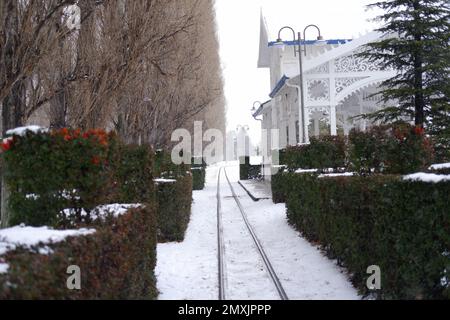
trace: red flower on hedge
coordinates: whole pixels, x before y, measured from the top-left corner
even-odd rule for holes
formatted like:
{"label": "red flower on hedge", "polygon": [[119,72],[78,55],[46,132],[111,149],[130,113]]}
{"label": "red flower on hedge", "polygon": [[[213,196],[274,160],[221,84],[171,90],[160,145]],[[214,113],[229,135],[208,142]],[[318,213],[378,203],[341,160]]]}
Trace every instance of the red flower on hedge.
{"label": "red flower on hedge", "polygon": [[108,144],[108,135],[104,130],[100,129],[91,129],[83,134],[83,138],[86,139],[93,137],[103,146],[107,146]]}
{"label": "red flower on hedge", "polygon": [[91,163],[95,165],[99,165],[101,162],[100,158],[98,156],[94,156],[91,160]]}
{"label": "red flower on hedge", "polygon": [[416,126],[414,129],[414,133],[417,135],[421,136],[425,134],[425,130],[424,128],[420,126]]}
{"label": "red flower on hedge", "polygon": [[60,134],[63,136],[66,136],[70,134],[68,133],[70,133],[68,128],[64,128],[60,130]]}
{"label": "red flower on hedge", "polygon": [[5,152],[10,150],[13,144],[13,139],[11,138],[6,138],[8,139],[4,139],[1,145],[2,150]]}
{"label": "red flower on hedge", "polygon": [[80,136],[81,130],[79,129],[77,129],[73,131],[72,136],[75,138],[79,138]]}

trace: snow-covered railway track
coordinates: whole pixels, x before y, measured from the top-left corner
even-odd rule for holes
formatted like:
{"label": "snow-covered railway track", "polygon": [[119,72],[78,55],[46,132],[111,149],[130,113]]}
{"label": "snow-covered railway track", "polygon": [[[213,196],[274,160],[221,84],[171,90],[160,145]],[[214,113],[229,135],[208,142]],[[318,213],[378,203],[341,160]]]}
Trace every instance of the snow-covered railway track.
{"label": "snow-covered railway track", "polygon": [[[225,290],[227,276],[225,269],[225,248],[223,227],[222,206],[221,195],[220,180],[222,169],[223,170],[234,201],[239,209],[242,219],[245,224],[245,227],[252,239],[255,247],[265,267],[264,269],[269,277],[274,286],[279,297],[283,300],[289,300],[282,285],[268,257],[265,252],[263,247],[247,217],[247,215],[230,181],[225,168],[223,168],[219,171],[217,191],[217,223],[218,245],[218,268],[219,290],[219,300],[226,300],[226,288]],[[255,261],[255,272],[260,271]]]}

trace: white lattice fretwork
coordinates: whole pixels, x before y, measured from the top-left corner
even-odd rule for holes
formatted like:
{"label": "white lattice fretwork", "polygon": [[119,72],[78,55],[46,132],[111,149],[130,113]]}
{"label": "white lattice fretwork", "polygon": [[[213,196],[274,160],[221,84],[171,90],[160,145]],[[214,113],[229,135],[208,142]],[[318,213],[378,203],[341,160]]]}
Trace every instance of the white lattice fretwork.
{"label": "white lattice fretwork", "polygon": [[335,62],[335,72],[338,73],[363,72],[379,71],[381,67],[375,63],[370,62],[362,57],[357,56],[356,54],[351,54],[353,55],[349,55],[335,59],[334,64]]}
{"label": "white lattice fretwork", "polygon": [[306,74],[328,74],[329,72],[329,63],[327,62],[307,72]]}
{"label": "white lattice fretwork", "polygon": [[336,78],[335,85],[335,93],[336,95],[342,92],[345,88],[349,87],[359,81],[369,78],[370,77],[350,77],[348,78]]}
{"label": "white lattice fretwork", "polygon": [[308,101],[328,101],[330,97],[330,83],[329,79],[309,79],[311,80],[307,80],[307,93]]}

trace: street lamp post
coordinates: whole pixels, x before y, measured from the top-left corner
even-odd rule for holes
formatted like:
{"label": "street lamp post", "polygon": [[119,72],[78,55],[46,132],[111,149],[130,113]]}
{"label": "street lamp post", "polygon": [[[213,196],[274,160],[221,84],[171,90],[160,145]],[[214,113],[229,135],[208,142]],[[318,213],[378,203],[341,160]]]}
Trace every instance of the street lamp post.
{"label": "street lamp post", "polygon": [[278,33],[277,45],[285,45],[281,37],[281,32],[286,29],[292,30],[294,41],[295,42],[297,41],[298,48],[294,48],[294,55],[296,56],[298,52],[299,62],[299,70],[300,86],[299,90],[300,96],[299,103],[300,113],[302,120],[302,143],[308,143],[307,132],[306,134],[307,126],[305,112],[305,103],[304,88],[303,65],[303,52],[305,56],[307,56],[306,43],[306,33],[307,29],[313,27],[317,29],[319,34],[317,38],[318,41],[323,41],[323,36],[322,38],[321,32],[318,26],[313,24],[306,26],[303,32],[303,49],[302,46],[302,36],[301,32],[297,32],[297,39],[296,37],[296,33],[292,27],[286,26],[280,29]]}
{"label": "street lamp post", "polygon": [[262,105],[262,103],[258,101],[255,101],[251,110],[252,114],[252,117],[256,120],[261,122],[264,120],[260,119],[256,119],[258,118],[254,115],[257,110],[258,112],[258,110]]}

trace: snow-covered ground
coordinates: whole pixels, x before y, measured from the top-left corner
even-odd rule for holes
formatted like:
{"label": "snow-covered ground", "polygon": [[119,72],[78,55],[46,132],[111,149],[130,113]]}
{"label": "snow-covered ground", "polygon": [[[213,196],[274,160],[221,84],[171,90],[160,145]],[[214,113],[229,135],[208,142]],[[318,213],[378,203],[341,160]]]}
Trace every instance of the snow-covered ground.
{"label": "snow-covered ground", "polygon": [[[238,183],[233,183],[233,187],[238,195],[251,223],[269,258],[290,300],[343,300],[360,299],[356,291],[349,281],[343,270],[322,254],[318,248],[313,246],[288,224],[286,214],[286,209],[284,204],[275,205],[271,200],[252,201]],[[227,170],[231,179],[230,172],[235,174],[234,180],[237,180],[236,170]]]}
{"label": "snow-covered ground", "polygon": [[[224,244],[225,248],[224,253],[226,280],[225,284],[226,290],[226,299],[231,300],[271,300],[278,299],[279,297],[275,287],[267,272],[263,261],[255,246],[254,242],[247,228],[237,205],[232,195],[231,190],[227,184],[224,174],[222,174],[221,181],[222,188],[221,192],[222,200],[222,215]],[[245,197],[249,197],[248,196],[244,190]],[[229,171],[237,171],[229,168]]]}
{"label": "snow-covered ground", "polygon": [[254,180],[248,180],[246,181],[240,181],[240,185],[246,190],[255,198],[258,200],[271,198],[271,190],[270,185],[269,183],[265,183],[257,182]]}
{"label": "snow-covered ground", "polygon": [[[227,167],[227,173],[258,236],[286,292],[290,299],[356,299],[360,298],[341,269],[328,259],[315,247],[302,238],[287,222],[284,205],[274,205],[271,200],[253,202],[237,182],[239,174],[237,164]],[[158,261],[156,272],[160,294],[159,299],[186,299],[191,300],[206,299],[218,299],[217,250],[216,191],[219,166],[208,167],[207,174],[207,186],[205,190],[194,192],[194,200],[192,218],[188,228],[185,241],[181,243],[158,244]],[[221,179],[223,223],[225,240],[225,256],[227,278],[226,291],[228,299],[243,299],[247,300],[279,298],[243,222],[224,175]]]}
{"label": "snow-covered ground", "polygon": [[217,261],[217,235],[216,230],[217,226],[216,215],[217,206],[216,201],[217,175],[220,167],[208,167],[205,190],[199,191],[194,191],[194,199],[191,220],[186,233],[185,241],[181,243],[158,244],[156,274],[160,293],[159,300],[212,300],[217,299],[217,272],[218,268]]}

